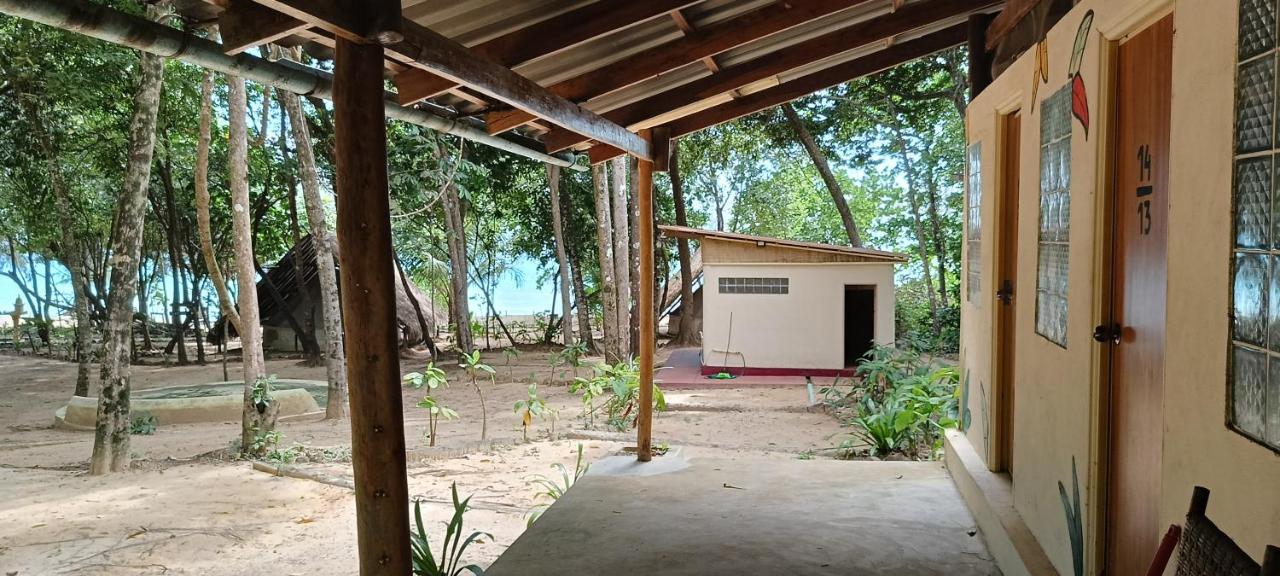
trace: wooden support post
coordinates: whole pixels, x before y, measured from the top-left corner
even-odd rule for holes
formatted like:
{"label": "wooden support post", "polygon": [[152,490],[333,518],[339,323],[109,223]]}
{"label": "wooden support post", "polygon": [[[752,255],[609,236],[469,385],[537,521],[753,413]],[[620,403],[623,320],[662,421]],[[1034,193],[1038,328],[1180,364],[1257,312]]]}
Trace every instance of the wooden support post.
{"label": "wooden support post", "polygon": [[971,14],[968,21],[968,63],[969,95],[972,102],[992,81],[992,55],[986,50],[987,38],[987,31],[992,18],[988,13]]}
{"label": "wooden support post", "polygon": [[[637,197],[637,230],[639,250],[639,293],[637,297],[638,324],[639,383],[639,410],[637,418],[637,457],[642,463],[652,459],[652,429],[655,326],[654,298],[655,294],[653,182],[653,162],[638,158]],[[652,134],[647,130],[645,135],[652,147]]]}
{"label": "wooden support post", "polygon": [[409,505],[406,472],[404,428],[397,344],[396,304],[389,210],[386,135],[383,95],[383,48],[374,44],[358,44],[339,37],[336,43],[334,78],[334,107],[338,243],[340,247],[342,299],[348,380],[350,384],[350,414],[360,575],[386,574],[400,576],[410,574]]}

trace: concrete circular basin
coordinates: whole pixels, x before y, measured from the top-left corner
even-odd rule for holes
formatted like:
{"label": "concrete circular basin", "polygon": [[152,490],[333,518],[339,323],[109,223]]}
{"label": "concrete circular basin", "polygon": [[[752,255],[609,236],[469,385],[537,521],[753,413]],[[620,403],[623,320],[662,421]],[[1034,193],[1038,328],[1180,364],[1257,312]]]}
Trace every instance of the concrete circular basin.
{"label": "concrete circular basin", "polygon": [[[149,414],[155,417],[158,425],[240,421],[244,389],[241,381],[226,381],[196,385],[181,385],[134,391],[131,400],[131,411],[134,416]],[[327,383],[323,381],[307,380],[277,379],[273,395],[274,401],[279,405],[279,419],[291,419],[314,414],[322,414],[327,392]],[[55,412],[55,424],[61,427],[79,430],[93,430],[96,421],[97,397],[73,396],[66,405]]]}

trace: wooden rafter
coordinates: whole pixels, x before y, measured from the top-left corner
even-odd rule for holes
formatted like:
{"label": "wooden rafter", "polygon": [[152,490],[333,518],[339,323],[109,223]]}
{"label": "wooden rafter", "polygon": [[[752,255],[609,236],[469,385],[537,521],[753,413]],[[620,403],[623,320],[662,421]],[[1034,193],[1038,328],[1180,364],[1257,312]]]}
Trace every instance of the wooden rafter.
{"label": "wooden rafter", "polygon": [[990,51],[994,50],[1001,40],[1013,30],[1021,20],[1029,14],[1042,0],[1008,0],[1005,7],[992,21],[986,32],[986,49]]}
{"label": "wooden rafter", "polygon": [[[763,110],[854,79],[872,74],[964,43],[967,37],[967,24],[962,23],[916,39],[899,43],[878,52],[813,73],[676,120],[669,123],[670,137],[675,138]],[[619,156],[625,152],[606,145],[595,145],[589,151],[590,160],[594,164]]]}
{"label": "wooden rafter", "polygon": [[[603,114],[604,118],[624,126],[633,126],[700,102],[849,50],[885,41],[927,23],[958,17],[997,3],[993,1],[984,6],[971,0],[935,0],[928,2],[916,3],[892,13],[855,24],[774,52],[763,57],[724,69],[720,72],[668,90]],[[587,142],[581,135],[554,128],[544,139],[548,152],[554,152]]]}
{"label": "wooden rafter", "polygon": [[237,54],[253,47],[273,42],[308,29],[309,25],[302,21],[258,4],[250,0],[228,0],[226,8],[218,17],[218,27],[221,37],[221,41],[228,54]]}
{"label": "wooden rafter", "polygon": [[[475,54],[507,67],[513,67],[566,49],[598,37],[632,26],[697,3],[702,0],[648,0],[641,2],[596,2],[469,48]],[[415,69],[396,76],[395,81],[401,104],[406,105],[437,95],[458,85],[423,70]]]}
{"label": "wooden rafter", "polygon": [[[677,40],[549,87],[550,92],[576,102],[581,102],[633,84],[640,81],[720,53],[807,22],[862,3],[869,0],[789,0],[771,4],[735,18],[698,29]],[[517,127],[533,119],[529,114],[515,110],[490,113],[486,117],[489,133],[500,133]]]}
{"label": "wooden rafter", "polygon": [[601,143],[616,147],[640,158],[650,159],[649,145],[637,135],[551,92],[534,82],[501,65],[477,56],[459,43],[414,22],[401,18],[395,38],[379,36],[389,25],[370,17],[368,11],[344,10],[342,0],[254,0],[264,5],[288,10],[287,14],[346,38],[356,37],[365,42],[378,35],[388,51],[408,59],[414,66],[424,69],[566,129],[583,134]]}

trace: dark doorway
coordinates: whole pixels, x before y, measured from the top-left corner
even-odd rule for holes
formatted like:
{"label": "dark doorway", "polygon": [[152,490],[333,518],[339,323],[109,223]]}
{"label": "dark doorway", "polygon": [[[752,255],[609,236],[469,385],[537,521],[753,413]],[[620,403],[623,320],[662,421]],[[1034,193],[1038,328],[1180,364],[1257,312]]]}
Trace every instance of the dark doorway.
{"label": "dark doorway", "polygon": [[845,365],[849,367],[854,366],[872,347],[874,340],[875,312],[875,285],[846,285],[844,300],[844,337]]}

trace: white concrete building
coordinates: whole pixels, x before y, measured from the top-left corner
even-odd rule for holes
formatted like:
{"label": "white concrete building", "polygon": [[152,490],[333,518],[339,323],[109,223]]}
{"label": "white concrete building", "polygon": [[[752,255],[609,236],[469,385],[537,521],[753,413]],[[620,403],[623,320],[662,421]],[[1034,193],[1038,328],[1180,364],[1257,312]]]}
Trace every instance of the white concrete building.
{"label": "white concrete building", "polygon": [[889,252],[663,225],[663,235],[698,240],[701,245],[703,279],[702,310],[702,358],[704,374],[725,371],[738,375],[832,375],[848,371],[873,343],[890,344],[894,342],[894,265],[906,261],[903,256]]}

